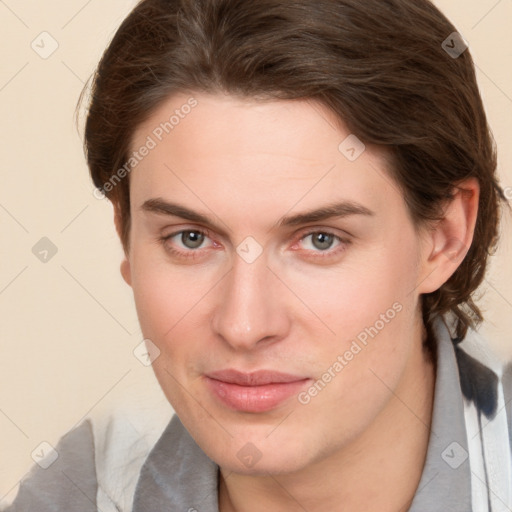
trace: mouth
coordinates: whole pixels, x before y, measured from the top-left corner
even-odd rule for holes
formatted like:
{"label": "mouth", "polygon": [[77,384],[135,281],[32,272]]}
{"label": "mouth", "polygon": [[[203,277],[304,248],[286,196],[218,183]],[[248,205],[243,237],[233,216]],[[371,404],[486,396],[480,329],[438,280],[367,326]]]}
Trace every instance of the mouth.
{"label": "mouth", "polygon": [[274,409],[291,397],[295,395],[312,380],[308,377],[300,376],[269,370],[261,370],[249,373],[242,372],[232,369],[208,373],[205,377],[205,382],[216,400],[231,409],[242,412],[257,413],[265,412]]}

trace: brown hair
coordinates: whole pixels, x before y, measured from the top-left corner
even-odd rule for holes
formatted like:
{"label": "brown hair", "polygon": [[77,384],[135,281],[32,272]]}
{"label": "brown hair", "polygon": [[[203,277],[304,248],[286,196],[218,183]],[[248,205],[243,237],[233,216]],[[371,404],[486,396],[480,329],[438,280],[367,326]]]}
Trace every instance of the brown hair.
{"label": "brown hair", "polygon": [[[493,252],[497,242],[500,200],[506,199],[496,179],[497,154],[477,85],[473,62],[468,49],[459,56],[447,53],[444,40],[454,47],[454,26],[428,0],[142,0],[126,18],[106,50],[93,77],[91,96],[87,114],[84,145],[94,186],[102,188],[127,161],[134,132],[168,96],[179,91],[222,92],[243,97],[275,99],[316,99],[326,106],[363,142],[385,146],[391,155],[391,175],[401,188],[413,221],[419,226],[441,217],[443,205],[450,199],[458,181],[475,176],[480,184],[479,212],[473,242],[466,257],[451,278],[438,290],[422,297],[423,318],[430,340],[434,315],[452,312],[456,318],[456,336],[463,338],[469,326],[475,327],[484,318],[471,297],[484,278],[488,255]],[[125,179],[105,193],[121,215],[121,239],[126,252],[129,246],[130,216],[129,179]]]}

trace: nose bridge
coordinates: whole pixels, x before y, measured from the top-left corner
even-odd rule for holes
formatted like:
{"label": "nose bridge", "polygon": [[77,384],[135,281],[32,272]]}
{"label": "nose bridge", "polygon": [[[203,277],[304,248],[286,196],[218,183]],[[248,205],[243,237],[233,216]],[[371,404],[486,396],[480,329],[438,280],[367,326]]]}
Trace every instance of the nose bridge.
{"label": "nose bridge", "polygon": [[228,343],[236,348],[250,349],[263,339],[276,339],[284,335],[286,327],[286,315],[277,298],[276,289],[277,281],[267,266],[266,259],[262,256],[249,263],[236,254],[232,269],[223,281],[223,292],[213,316],[213,329]]}

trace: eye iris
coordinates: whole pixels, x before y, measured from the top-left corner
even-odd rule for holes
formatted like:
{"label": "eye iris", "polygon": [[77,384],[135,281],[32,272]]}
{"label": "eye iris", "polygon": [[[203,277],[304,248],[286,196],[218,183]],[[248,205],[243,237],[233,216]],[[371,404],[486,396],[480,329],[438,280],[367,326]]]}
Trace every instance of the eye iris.
{"label": "eye iris", "polygon": [[312,240],[313,244],[316,248],[326,250],[324,249],[329,249],[332,244],[333,240],[333,235],[332,235],[325,233],[317,233],[312,235]]}
{"label": "eye iris", "polygon": [[187,247],[192,249],[200,246],[204,240],[204,234],[194,231],[186,231],[182,233],[181,238],[182,243]]}

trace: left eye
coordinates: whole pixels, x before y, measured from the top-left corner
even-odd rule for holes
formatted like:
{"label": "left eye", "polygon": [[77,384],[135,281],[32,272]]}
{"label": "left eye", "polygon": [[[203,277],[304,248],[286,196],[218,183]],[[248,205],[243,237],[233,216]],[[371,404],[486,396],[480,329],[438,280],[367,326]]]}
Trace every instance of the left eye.
{"label": "left eye", "polygon": [[199,230],[184,230],[165,237],[165,241],[171,241],[174,239],[176,239],[175,243],[180,243],[183,248],[192,250],[200,248],[203,243],[208,237],[207,233]]}
{"label": "left eye", "polygon": [[334,242],[342,243],[340,237],[328,232],[319,231],[317,232],[312,232],[307,234],[301,238],[301,242],[305,240],[310,239],[309,247],[305,247],[308,249],[312,248],[321,251],[325,251],[331,248]]}

